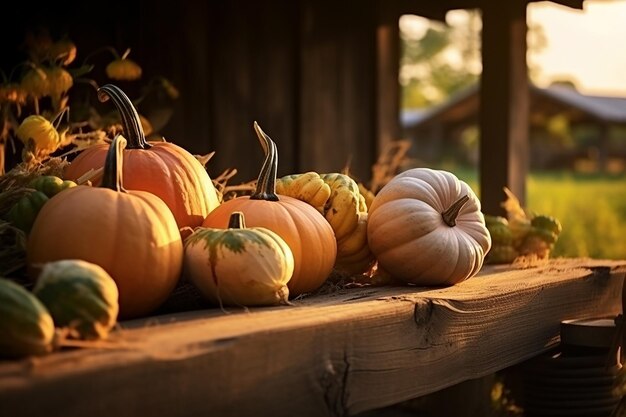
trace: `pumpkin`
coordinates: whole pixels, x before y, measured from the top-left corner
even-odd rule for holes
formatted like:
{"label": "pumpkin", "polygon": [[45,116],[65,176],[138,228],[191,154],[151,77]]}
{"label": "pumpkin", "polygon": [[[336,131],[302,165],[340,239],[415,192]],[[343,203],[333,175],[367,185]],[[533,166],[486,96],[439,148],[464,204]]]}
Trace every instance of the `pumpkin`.
{"label": "pumpkin", "polygon": [[33,355],[40,355],[52,351],[55,331],[53,320],[46,308],[34,295],[21,286],[4,278],[0,278],[0,357],[16,358]]}
{"label": "pumpkin", "polygon": [[37,216],[27,243],[27,260],[31,274],[36,277],[42,264],[63,259],[81,259],[101,266],[116,281],[119,291],[120,316],[124,318],[137,317],[150,313],[166,299],[177,282],[181,271],[183,252],[181,237],[172,214],[163,201],[153,194],[143,191],[126,191],[123,187],[123,149],[127,141],[118,135],[114,140],[106,159],[101,187],[93,187],[80,185],[63,191],[48,201]]}
{"label": "pumpkin", "polygon": [[417,168],[403,172],[395,177],[381,189],[374,199],[369,213],[368,228],[368,238],[369,244],[381,267],[393,276],[406,282],[421,285],[452,285],[476,275],[482,266],[485,255],[491,247],[491,241],[480,207],[480,202],[470,187],[451,173],[425,168]]}
{"label": "pumpkin", "polygon": [[261,129],[255,121],[254,128],[265,153],[265,159],[258,178],[255,192],[250,196],[242,196],[224,202],[207,216],[202,225],[203,227],[220,228],[227,228],[231,213],[238,211],[244,213],[248,225],[252,227],[264,227],[278,234],[289,245],[294,257],[294,273],[288,284],[290,295],[294,296],[318,289],[329,276],[336,258],[337,248],[333,231],[330,225],[318,211],[308,204],[294,198],[275,194],[275,188],[278,156],[275,143]]}
{"label": "pumpkin", "polygon": [[185,242],[185,268],[191,280],[209,300],[223,304],[245,306],[283,304],[287,303],[289,292],[287,284],[291,277],[294,269],[294,259],[290,248],[282,238],[270,230],[260,227],[246,228],[243,212],[233,212],[230,218],[228,229],[198,228]]}
{"label": "pumpkin", "polygon": [[276,190],[280,194],[287,195],[308,203],[319,211],[328,221],[333,229],[337,242],[337,256],[335,268],[340,271],[351,274],[362,273],[370,268],[374,260],[367,243],[367,207],[365,199],[361,194],[357,183],[347,175],[339,173],[319,174],[312,172],[302,174],[290,175],[277,180]]}
{"label": "pumpkin", "polygon": [[98,265],[81,260],[61,260],[45,264],[34,288],[33,292],[46,307],[54,320],[55,326],[67,329],[69,337],[80,339],[105,339],[116,322],[119,308],[118,301],[119,295],[117,287],[114,281],[106,271]]}
{"label": "pumpkin", "polygon": [[[204,167],[194,156],[184,149],[172,143],[164,142],[147,142],[137,112],[124,92],[114,85],[108,84],[98,90],[99,98],[104,102],[110,97],[119,111],[128,145],[124,153],[124,184],[127,189],[146,191],[156,195],[164,201],[173,213],[179,228],[193,228],[199,226],[208,213],[219,205],[218,196],[210,177]],[[75,181],[90,170],[103,167],[108,144],[97,144],[86,149],[71,163],[64,173],[64,177]],[[97,176],[91,181],[95,185],[100,184],[101,176]]]}

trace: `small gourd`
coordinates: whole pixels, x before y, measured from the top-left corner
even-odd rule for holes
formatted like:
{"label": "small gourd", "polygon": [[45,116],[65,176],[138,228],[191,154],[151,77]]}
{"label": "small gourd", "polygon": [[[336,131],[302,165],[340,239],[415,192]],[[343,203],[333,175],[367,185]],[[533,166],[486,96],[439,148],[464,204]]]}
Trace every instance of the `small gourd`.
{"label": "small gourd", "polygon": [[240,212],[231,213],[228,229],[204,228],[198,227],[185,243],[185,268],[191,280],[209,300],[219,304],[249,306],[282,304],[287,303],[289,292],[287,284],[293,274],[294,264],[293,254],[285,241],[272,231],[261,227],[245,228],[244,215]]}
{"label": "small gourd", "polygon": [[77,339],[104,339],[116,323],[119,307],[118,302],[119,294],[115,282],[103,268],[95,264],[81,260],[60,260],[45,264],[35,286],[33,292],[38,298],[46,306],[52,317],[56,326],[67,329],[69,337]]}
{"label": "small gourd", "polygon": [[486,254],[491,247],[491,239],[481,211],[480,202],[471,188],[452,173],[424,168],[409,169],[396,176],[380,190],[374,199],[369,213],[368,230],[368,239],[371,249],[377,258],[380,266],[395,278],[418,285],[453,285],[474,276],[481,268]]}
{"label": "small gourd", "polygon": [[335,267],[339,271],[351,274],[365,273],[375,261],[367,243],[367,207],[365,199],[361,194],[357,183],[347,175],[338,173],[319,174],[315,172],[306,173],[286,176],[277,180],[276,189],[278,194],[286,195],[306,202],[317,209],[326,219],[333,229],[337,243],[337,257]]}
{"label": "small gourd", "polygon": [[10,209],[7,214],[7,218],[13,225],[27,234],[30,233],[32,227],[39,212],[49,199],[45,194],[39,191],[33,190],[19,199]]}
{"label": "small gourd", "polygon": [[62,137],[52,123],[44,117],[39,115],[30,115],[23,120],[17,130],[16,135],[23,143],[27,147],[32,148],[33,152],[39,155],[47,155],[57,150],[62,142]]}
{"label": "small gourd", "polygon": [[50,198],[62,191],[76,186],[77,185],[74,181],[68,180],[64,180],[55,176],[47,175],[45,176],[39,176],[30,181],[27,187],[34,189],[43,193],[49,198]]}
{"label": "small gourd", "polygon": [[21,286],[5,278],[0,278],[0,357],[17,358],[34,355],[41,355],[52,351],[55,332],[53,320],[46,308],[34,295]]}

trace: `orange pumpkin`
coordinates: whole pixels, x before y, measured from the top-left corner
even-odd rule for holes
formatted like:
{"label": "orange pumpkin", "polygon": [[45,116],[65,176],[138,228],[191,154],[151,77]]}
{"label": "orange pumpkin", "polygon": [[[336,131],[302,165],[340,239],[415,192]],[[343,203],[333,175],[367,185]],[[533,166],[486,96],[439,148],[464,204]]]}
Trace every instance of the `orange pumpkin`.
{"label": "orange pumpkin", "polygon": [[[125,93],[116,86],[109,84],[98,89],[98,96],[102,102],[111,98],[119,111],[128,145],[124,153],[124,171],[125,185],[126,189],[147,191],[156,195],[164,201],[173,213],[179,228],[193,228],[200,225],[208,213],[219,205],[217,193],[209,176],[202,164],[189,152],[173,143],[163,142],[147,142],[138,114],[132,103]],[[91,170],[102,167],[108,148],[108,144],[99,144],[87,148],[69,165],[64,174],[65,178],[75,180]],[[95,186],[101,182],[101,175],[91,180]]]}
{"label": "orange pumpkin", "polygon": [[276,145],[261,129],[255,121],[254,127],[265,153],[265,160],[258,178],[256,190],[251,196],[243,196],[224,202],[207,216],[202,226],[227,229],[231,213],[238,211],[244,213],[248,227],[264,227],[275,232],[289,245],[294,257],[294,270],[292,278],[288,283],[289,293],[293,296],[316,290],[324,283],[332,270],[336,258],[337,248],[333,229],[323,216],[314,208],[305,202],[286,196],[278,196],[275,191],[278,155]]}
{"label": "orange pumpkin", "polygon": [[27,259],[31,274],[36,277],[41,266],[47,262],[65,259],[79,259],[99,265],[111,275],[119,289],[120,316],[124,318],[136,317],[148,314],[164,302],[176,284],[181,272],[183,256],[182,241],[174,217],[163,201],[152,194],[142,191],[125,191],[122,185],[123,148],[127,141],[119,135],[113,142],[106,159],[102,187],[76,186],[54,196],[44,206],[37,217],[27,243]]}

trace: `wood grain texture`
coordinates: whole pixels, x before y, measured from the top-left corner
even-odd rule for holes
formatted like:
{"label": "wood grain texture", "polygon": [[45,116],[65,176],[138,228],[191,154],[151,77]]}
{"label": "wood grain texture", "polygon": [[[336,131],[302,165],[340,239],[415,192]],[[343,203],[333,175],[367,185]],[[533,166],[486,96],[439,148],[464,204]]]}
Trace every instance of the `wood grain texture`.
{"label": "wood grain texture", "polygon": [[500,370],[543,352],[558,343],[559,322],[566,318],[615,315],[619,312],[626,261],[555,260],[541,267],[513,270],[503,267],[485,267],[479,275],[457,286],[446,288],[390,287],[346,289],[325,295],[310,296],[282,308],[229,309],[229,315],[216,308],[123,323],[105,348],[66,351],[35,359],[0,363],[0,416],[38,416],[42,415],[85,416],[342,416],[389,405]]}

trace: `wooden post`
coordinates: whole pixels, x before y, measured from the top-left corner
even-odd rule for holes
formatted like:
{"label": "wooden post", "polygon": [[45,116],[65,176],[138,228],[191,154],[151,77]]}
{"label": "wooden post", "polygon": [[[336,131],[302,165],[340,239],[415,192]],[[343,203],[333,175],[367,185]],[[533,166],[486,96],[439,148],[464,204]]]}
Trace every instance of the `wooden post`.
{"label": "wooden post", "polygon": [[526,194],[526,178],[528,170],[528,111],[529,104],[526,53],[526,1],[515,0],[504,3],[494,2],[484,2],[483,13],[482,45],[483,65],[481,80],[480,119],[481,142],[480,147],[480,193],[484,212],[491,214],[504,214],[500,204],[504,199],[503,187],[508,187],[520,200],[524,205]]}
{"label": "wooden post", "polygon": [[392,13],[389,2],[384,9],[380,9],[381,20],[377,29],[377,153],[379,154],[391,141],[400,139],[400,124],[399,120],[400,108],[400,88],[398,79],[400,63],[400,48],[399,13]]}

